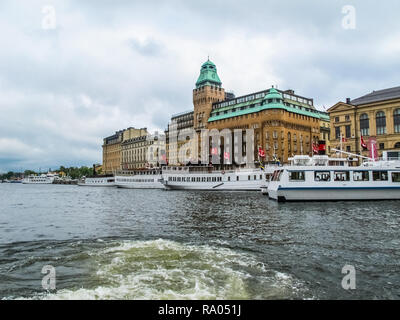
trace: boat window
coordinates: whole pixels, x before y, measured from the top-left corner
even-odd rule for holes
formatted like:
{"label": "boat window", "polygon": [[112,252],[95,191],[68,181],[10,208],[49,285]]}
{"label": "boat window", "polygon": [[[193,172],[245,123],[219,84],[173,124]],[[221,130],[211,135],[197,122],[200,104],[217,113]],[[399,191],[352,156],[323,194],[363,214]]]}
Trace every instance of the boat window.
{"label": "boat window", "polygon": [[248,176],[248,180],[252,179],[250,178],[252,177]]}
{"label": "boat window", "polygon": [[201,178],[199,177],[197,177],[197,182],[200,182],[201,180]]}
{"label": "boat window", "polygon": [[392,172],[392,182],[400,182],[400,172]]}
{"label": "boat window", "polygon": [[305,181],[305,172],[303,171],[291,171],[293,172],[289,172],[289,181]]}
{"label": "boat window", "polygon": [[376,181],[387,181],[388,179],[388,172],[386,171],[373,171],[373,180]]}
{"label": "boat window", "polygon": [[239,176],[236,176],[236,180],[239,181]]}
{"label": "boat window", "polygon": [[230,178],[230,177],[229,175],[227,181],[231,181]]}
{"label": "boat window", "polygon": [[369,171],[354,171],[353,174],[353,181],[369,181]]}
{"label": "boat window", "polygon": [[206,177],[202,177],[202,182],[205,182],[206,181]]}
{"label": "boat window", "polygon": [[255,176],[254,174],[254,180],[258,179],[257,178],[256,174]]}
{"label": "boat window", "polygon": [[315,171],[314,176],[314,180],[317,181],[323,181],[325,182],[330,181],[330,172],[328,171]]}
{"label": "boat window", "polygon": [[192,177],[191,181],[194,182],[196,181],[196,178],[194,177]]}
{"label": "boat window", "polygon": [[260,175],[260,180],[262,180],[262,175]]}
{"label": "boat window", "polygon": [[212,177],[212,182],[216,182],[216,177]]}
{"label": "boat window", "polygon": [[350,175],[349,171],[335,171],[334,174],[334,181],[350,181]]}
{"label": "boat window", "polygon": [[207,182],[210,182],[211,181],[211,177],[207,177]]}

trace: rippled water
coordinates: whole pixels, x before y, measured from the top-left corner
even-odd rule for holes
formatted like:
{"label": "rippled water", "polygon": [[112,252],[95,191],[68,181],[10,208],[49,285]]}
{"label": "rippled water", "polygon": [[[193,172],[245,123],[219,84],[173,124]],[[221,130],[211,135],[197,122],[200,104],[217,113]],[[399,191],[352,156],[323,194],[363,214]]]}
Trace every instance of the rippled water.
{"label": "rippled water", "polygon": [[[36,185],[0,184],[0,298],[7,299],[23,298],[44,299],[355,299],[400,299],[400,201],[366,202],[287,203],[279,204],[255,192],[197,192],[78,187],[65,185]],[[42,288],[42,267],[49,264],[56,268],[56,290],[48,292]],[[342,269],[348,263],[356,268],[356,290],[342,289]]]}

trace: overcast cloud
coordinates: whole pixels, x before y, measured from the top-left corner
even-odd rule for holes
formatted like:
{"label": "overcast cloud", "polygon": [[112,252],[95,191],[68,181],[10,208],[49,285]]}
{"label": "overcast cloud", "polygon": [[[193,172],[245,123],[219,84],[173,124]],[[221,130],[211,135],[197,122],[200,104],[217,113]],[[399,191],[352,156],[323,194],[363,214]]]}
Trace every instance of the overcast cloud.
{"label": "overcast cloud", "polygon": [[[347,97],[355,98],[371,91],[400,85],[400,38],[399,1],[260,1],[179,1],[33,0],[27,1],[9,0],[0,2],[0,171],[43,168],[101,163],[102,149],[102,138],[126,127],[146,127],[150,130],[165,130],[171,114],[192,109],[192,91],[202,63],[206,60],[208,55],[216,65],[225,89],[240,95],[262,90],[276,84],[281,89],[294,89],[298,94],[313,98],[317,108],[322,110]],[[356,10],[356,29],[350,30],[342,28],[343,5],[353,5]],[[56,29],[43,29],[44,7],[49,5],[55,7]]]}

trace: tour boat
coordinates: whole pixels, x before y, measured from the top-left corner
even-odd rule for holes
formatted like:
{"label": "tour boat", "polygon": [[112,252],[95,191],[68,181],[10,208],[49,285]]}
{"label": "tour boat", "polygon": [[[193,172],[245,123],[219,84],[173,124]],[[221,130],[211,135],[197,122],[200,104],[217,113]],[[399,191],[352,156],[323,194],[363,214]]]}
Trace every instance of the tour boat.
{"label": "tour boat", "polygon": [[99,175],[97,176],[85,177],[84,178],[77,182],[78,186],[102,187],[111,187],[115,186],[115,179],[113,175]]}
{"label": "tour boat", "polygon": [[56,177],[56,175],[48,173],[49,174],[34,175],[30,175],[22,180],[22,183],[25,184],[52,184]]}
{"label": "tour boat", "polygon": [[313,158],[305,156],[295,156],[291,164],[276,169],[272,176],[268,186],[268,197],[279,202],[286,201],[321,201],[330,200],[334,201],[349,200],[379,200],[400,199],[400,161],[368,161],[356,166],[350,166],[348,161],[344,159],[328,158],[328,156],[314,156]]}
{"label": "tour boat", "polygon": [[164,186],[162,182],[163,178],[162,174],[162,170],[158,168],[148,168],[150,169],[129,170],[125,170],[117,172],[115,176],[115,185],[120,188],[141,189],[164,189]]}
{"label": "tour boat", "polygon": [[203,190],[216,191],[221,190],[244,191],[260,191],[261,187],[266,184],[265,170],[261,168],[245,168],[233,170],[218,170],[211,166],[174,166],[168,166],[163,169],[163,182],[166,188],[172,190]]}

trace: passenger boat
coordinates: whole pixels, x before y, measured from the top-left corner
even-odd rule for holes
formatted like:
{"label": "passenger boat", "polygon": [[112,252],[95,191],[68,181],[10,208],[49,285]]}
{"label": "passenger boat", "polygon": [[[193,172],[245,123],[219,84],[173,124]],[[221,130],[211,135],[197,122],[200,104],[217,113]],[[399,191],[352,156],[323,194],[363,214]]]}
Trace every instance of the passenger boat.
{"label": "passenger boat", "polygon": [[328,156],[314,156],[313,158],[305,156],[297,156],[291,159],[294,161],[289,165],[279,168],[274,172],[268,187],[269,198],[279,201],[317,201],[330,200],[334,201],[349,200],[379,200],[400,199],[400,161],[367,161],[357,166],[350,166],[346,159],[328,158]]}
{"label": "passenger boat", "polygon": [[113,175],[97,175],[99,176],[84,177],[80,180],[78,181],[77,185],[80,186],[101,187],[111,187],[115,186],[115,179]]}
{"label": "passenger boat", "polygon": [[34,175],[30,175],[22,180],[22,183],[25,184],[52,184],[55,179],[57,176],[53,174],[49,173],[48,174]]}
{"label": "passenger boat", "polygon": [[164,189],[162,172],[161,168],[150,168],[152,169],[130,170],[125,170],[117,172],[115,176],[115,185],[120,188],[141,189]]}
{"label": "passenger boat", "polygon": [[265,171],[260,168],[245,168],[233,170],[220,170],[210,166],[174,166],[168,166],[163,169],[163,182],[166,188],[172,190],[203,190],[216,191],[220,190],[243,191],[260,191],[261,186],[265,185],[266,181],[265,176]]}

